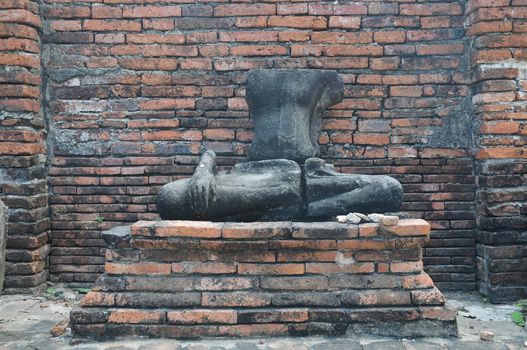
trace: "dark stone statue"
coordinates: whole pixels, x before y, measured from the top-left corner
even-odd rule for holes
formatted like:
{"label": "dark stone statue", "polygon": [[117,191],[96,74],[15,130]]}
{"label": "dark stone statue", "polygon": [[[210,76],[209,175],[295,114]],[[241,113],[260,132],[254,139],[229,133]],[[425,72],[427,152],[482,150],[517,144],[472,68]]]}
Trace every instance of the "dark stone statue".
{"label": "dark stone statue", "polygon": [[157,208],[162,219],[195,219],[249,221],[254,220],[323,220],[337,215],[358,212],[367,213],[397,211],[402,203],[402,185],[391,177],[337,173],[321,159],[315,157],[319,155],[318,139],[321,128],[321,116],[325,109],[340,102],[343,98],[343,84],[335,71],[307,70],[253,70],[248,75],[246,97],[254,123],[254,135],[248,162],[235,165],[231,171],[218,172],[216,168],[216,155],[210,150],[203,154],[192,178],[172,182],[162,187],[157,198]]}

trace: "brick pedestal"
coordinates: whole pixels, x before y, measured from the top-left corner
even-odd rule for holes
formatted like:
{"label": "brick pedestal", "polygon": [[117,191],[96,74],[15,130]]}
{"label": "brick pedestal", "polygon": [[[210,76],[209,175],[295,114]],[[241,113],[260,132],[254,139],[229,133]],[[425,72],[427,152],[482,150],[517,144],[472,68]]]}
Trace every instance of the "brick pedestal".
{"label": "brick pedestal", "polygon": [[402,220],[397,226],[385,227],[374,224],[350,225],[332,222],[302,223],[281,222],[273,223],[224,223],[177,221],[141,221],[128,228],[109,231],[104,237],[113,247],[107,251],[105,273],[94,288],[71,314],[72,329],[76,336],[101,338],[133,335],[138,336],[183,338],[217,336],[272,336],[326,334],[335,335],[353,332],[410,337],[431,336],[453,336],[457,334],[455,312],[444,305],[445,299],[422,268],[421,248],[428,239],[430,225],[422,220]]}

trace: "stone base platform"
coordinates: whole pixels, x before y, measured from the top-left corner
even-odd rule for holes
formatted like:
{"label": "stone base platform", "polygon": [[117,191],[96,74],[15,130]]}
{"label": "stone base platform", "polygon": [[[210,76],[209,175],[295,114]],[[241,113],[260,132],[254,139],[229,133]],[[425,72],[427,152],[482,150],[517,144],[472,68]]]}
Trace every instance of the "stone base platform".
{"label": "stone base platform", "polygon": [[332,222],[299,223],[293,222],[221,223],[190,221],[141,221],[131,226],[108,231],[103,235],[112,248],[107,250],[105,272],[94,288],[71,313],[71,325],[75,336],[101,339],[122,336],[137,336],[183,338],[212,337],[339,335],[352,332],[405,337],[438,336],[457,336],[457,328],[454,310],[448,308],[442,295],[422,268],[421,249],[428,239],[430,225],[424,220],[401,220],[398,225],[389,227],[372,224],[351,225]]}

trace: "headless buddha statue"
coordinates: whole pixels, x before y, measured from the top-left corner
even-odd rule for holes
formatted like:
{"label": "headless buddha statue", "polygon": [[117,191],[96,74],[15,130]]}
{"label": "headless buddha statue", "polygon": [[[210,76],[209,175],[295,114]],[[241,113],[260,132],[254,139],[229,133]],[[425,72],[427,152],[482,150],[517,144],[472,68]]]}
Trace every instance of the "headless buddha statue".
{"label": "headless buddha statue", "polygon": [[335,71],[309,70],[253,70],[247,76],[246,97],[254,123],[254,134],[249,156],[249,162],[235,165],[231,171],[217,172],[215,152],[207,151],[202,155],[200,162],[191,178],[172,182],[162,187],[157,197],[157,208],[161,218],[168,219],[240,221],[264,220],[322,220],[336,215],[358,212],[367,213],[397,211],[402,203],[402,185],[390,176],[345,174],[335,172],[332,167],[319,158],[318,138],[321,130],[321,117],[325,109],[343,100],[343,83]]}

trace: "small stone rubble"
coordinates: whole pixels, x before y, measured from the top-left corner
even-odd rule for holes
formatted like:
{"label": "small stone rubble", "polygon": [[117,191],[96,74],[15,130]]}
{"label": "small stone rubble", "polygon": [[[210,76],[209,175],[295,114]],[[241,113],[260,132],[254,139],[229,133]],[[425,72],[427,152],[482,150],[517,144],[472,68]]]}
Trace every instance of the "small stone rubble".
{"label": "small stone rubble", "polygon": [[399,222],[399,217],[394,215],[387,215],[375,213],[370,214],[366,215],[358,212],[353,212],[355,213],[350,213],[346,215],[338,215],[336,218],[339,223],[359,224],[360,223],[369,223],[373,222],[383,226],[396,226]]}

